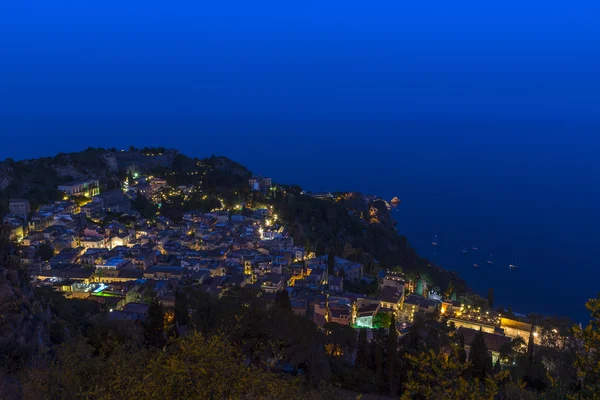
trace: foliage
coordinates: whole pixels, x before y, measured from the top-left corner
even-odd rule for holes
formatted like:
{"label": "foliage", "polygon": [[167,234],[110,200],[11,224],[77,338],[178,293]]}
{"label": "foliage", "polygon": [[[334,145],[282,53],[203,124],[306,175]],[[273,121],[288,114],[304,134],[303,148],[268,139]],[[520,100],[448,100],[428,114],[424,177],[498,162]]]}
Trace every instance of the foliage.
{"label": "foliage", "polygon": [[333,252],[331,251],[329,251],[327,259],[328,272],[329,276],[334,276],[335,258],[335,256]]}
{"label": "foliage", "polygon": [[144,330],[144,336],[146,345],[150,347],[161,348],[166,344],[165,331],[165,312],[163,307],[156,297],[155,297],[150,304],[148,309],[146,318],[143,324]]}
{"label": "foliage", "polygon": [[58,344],[70,337],[74,337],[85,332],[90,325],[90,319],[103,312],[100,304],[94,300],[82,299],[68,299],[62,294],[49,287],[35,287],[34,293],[42,308],[49,309],[53,317],[50,324],[51,341]]}
{"label": "foliage", "polygon": [[485,342],[485,337],[483,331],[480,329],[475,335],[471,344],[469,355],[469,361],[472,367],[472,377],[483,381],[486,376],[486,371],[489,357],[488,352],[487,346]]}
{"label": "foliage", "polygon": [[284,379],[270,372],[248,366],[241,361],[239,352],[222,336],[205,337],[199,333],[194,333],[173,343],[165,352],[131,348],[114,340],[106,340],[98,355],[94,355],[94,349],[82,340],[60,347],[54,360],[40,360],[24,373],[23,399],[65,399],[98,398],[106,399],[147,398],[191,399],[222,398],[251,399],[257,398],[274,399],[284,398],[299,399],[305,396],[297,379]]}
{"label": "foliage", "polygon": [[479,308],[484,311],[489,309],[489,302],[487,298],[482,297],[477,294],[469,292],[463,294],[458,297],[458,301],[466,306],[470,306],[472,308]]}
{"label": "foliage", "polygon": [[187,301],[187,294],[178,290],[176,291],[175,306],[175,320],[177,324],[182,325],[188,325],[190,321],[188,306]]}
{"label": "foliage", "polygon": [[38,247],[35,254],[36,257],[40,257],[42,261],[47,261],[54,256],[54,251],[52,247],[47,243],[43,243],[38,246]]}
{"label": "foliage", "polygon": [[133,203],[133,207],[141,214],[142,218],[146,219],[150,219],[156,216],[156,212],[158,211],[158,207],[155,205],[148,199],[140,193],[138,192],[136,197]]}
{"label": "foliage", "polygon": [[461,334],[459,337],[459,345],[457,353],[457,357],[458,361],[462,364],[465,364],[467,360],[467,354],[465,349],[464,336]]}
{"label": "foliage", "polygon": [[487,299],[489,308],[492,309],[494,306],[494,290],[493,288],[489,288],[487,295]]}
{"label": "foliage", "polygon": [[390,395],[396,395],[397,389],[397,384],[396,375],[397,361],[396,359],[398,347],[398,335],[396,327],[395,315],[392,314],[388,333],[387,342],[387,363],[386,367],[389,386]]}
{"label": "foliage", "polygon": [[107,150],[89,148],[80,152],[66,154],[61,152],[54,157],[45,157],[29,160],[15,161],[8,159],[0,164],[0,169],[5,177],[10,179],[10,183],[0,192],[0,217],[8,210],[8,198],[28,198],[33,209],[49,202],[62,199],[62,193],[57,190],[58,185],[74,180],[70,173],[75,174],[79,177],[88,177],[95,176],[108,177],[109,175],[105,164],[101,157]]}
{"label": "foliage", "polygon": [[357,338],[356,331],[350,326],[338,324],[333,322],[328,322],[323,326],[323,330],[326,332],[325,341],[328,354],[340,357],[351,353],[357,346]]}
{"label": "foliage", "polygon": [[575,398],[588,399],[600,399],[600,292],[597,297],[589,300],[586,304],[586,308],[590,311],[591,319],[589,324],[584,329],[576,325],[573,329],[576,340],[580,342],[581,346],[576,356],[575,365],[578,376],[582,380],[581,391]]}
{"label": "foliage", "polygon": [[442,353],[437,354],[431,350],[418,356],[408,354],[404,357],[409,361],[411,369],[408,374],[408,380],[405,385],[402,398],[407,400],[416,398],[438,400],[445,399],[468,400],[493,399],[498,393],[498,383],[507,377],[508,372],[502,372],[492,377],[488,377],[481,381],[477,379],[469,380],[464,378],[466,370],[469,368],[469,364],[464,364],[456,361]]}
{"label": "foliage", "polygon": [[289,294],[287,290],[282,290],[278,292],[277,291],[275,298],[275,302],[281,309],[291,311],[291,302],[289,296]]}
{"label": "foliage", "polygon": [[[369,296],[377,295],[380,289],[377,283],[378,282],[368,283],[363,280],[357,281],[359,282],[354,282],[344,279],[344,290],[349,292],[356,293],[360,293]],[[343,269],[340,270],[343,271]]]}
{"label": "foliage", "polygon": [[360,368],[365,368],[368,366],[369,354],[367,338],[367,330],[363,328],[359,330],[357,351],[355,365]]}
{"label": "foliage", "polygon": [[[342,194],[337,201],[315,199],[309,196],[289,191],[275,195],[274,206],[296,243],[308,243],[310,248],[315,249],[316,255],[323,255],[327,249],[350,260],[363,264],[365,273],[369,275],[375,275],[380,267],[391,268],[400,265],[407,274],[413,272],[427,277],[440,287],[447,287],[450,281],[454,282],[454,292],[461,293],[466,290],[466,283],[454,274],[431,264],[428,259],[420,258],[404,236],[398,234],[385,206],[378,218],[379,222],[373,222],[370,218],[366,199],[361,194]],[[382,204],[370,204],[375,207]]]}
{"label": "foliage", "polygon": [[383,328],[387,329],[389,328],[391,323],[392,317],[391,313],[383,312],[378,312],[373,318],[373,326],[377,328]]}

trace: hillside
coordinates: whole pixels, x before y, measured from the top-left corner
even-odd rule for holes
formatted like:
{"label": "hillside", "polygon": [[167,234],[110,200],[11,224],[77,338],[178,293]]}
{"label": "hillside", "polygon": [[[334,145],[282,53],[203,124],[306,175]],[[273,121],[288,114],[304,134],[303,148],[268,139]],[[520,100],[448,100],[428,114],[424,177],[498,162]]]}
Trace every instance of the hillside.
{"label": "hillside", "polygon": [[[249,191],[247,180],[252,174],[246,167],[225,157],[214,155],[205,159],[191,158],[172,149],[146,147],[139,149],[132,147],[126,150],[91,148],[76,153],[61,153],[55,156],[19,161],[8,159],[0,163],[0,216],[7,212],[9,199],[22,197],[30,200],[33,209],[42,204],[60,199],[62,195],[56,186],[70,181],[88,178],[99,179],[102,190],[119,187],[130,172],[145,173],[164,178],[173,188],[182,185],[198,185],[204,193],[219,199],[228,207],[244,201],[253,201],[253,196]],[[297,244],[306,245],[319,255],[333,252],[337,255],[362,263],[367,274],[375,275],[380,267],[395,269],[400,268],[415,279],[419,277],[430,285],[444,291],[451,282],[458,293],[468,290],[466,283],[455,274],[431,264],[428,260],[418,256],[405,237],[398,234],[387,203],[379,198],[358,193],[336,193],[333,200],[321,200],[302,194],[299,187],[290,185],[289,190],[281,191],[274,202]],[[174,197],[163,204],[162,214],[177,221],[185,211],[195,209],[209,209],[215,206],[214,200],[205,201],[199,194],[186,199]],[[145,208],[148,215],[154,214],[157,210],[149,204],[137,204],[138,208]]]}
{"label": "hillside", "polygon": [[331,252],[338,256],[362,263],[365,267],[365,273],[375,277],[381,267],[402,271],[414,281],[421,279],[430,287],[444,292],[452,282],[453,290],[459,294],[469,290],[465,281],[459,278],[457,274],[436,266],[418,255],[406,238],[398,233],[395,227],[395,222],[391,216],[391,207],[385,201],[373,196],[365,196],[359,193],[339,193],[330,200],[317,199],[302,193],[299,187],[279,192],[276,202],[280,215],[286,223],[295,242],[308,247],[319,255]]}
{"label": "hillside", "polygon": [[117,149],[89,148],[80,152],[68,153],[60,153],[53,157],[46,157],[17,161],[8,158],[0,163],[0,217],[8,212],[8,202],[10,198],[25,198],[29,200],[33,210],[43,204],[60,199],[62,195],[57,189],[59,185],[73,181],[92,178],[99,180],[101,191],[120,187],[121,182],[127,177],[128,172],[151,173],[164,178],[172,185],[191,184],[204,181],[207,188],[215,188],[234,184],[244,180],[250,173],[245,167],[226,158],[213,156],[202,160],[188,157],[173,149],[155,148],[147,148],[138,149],[131,146],[127,151]]}

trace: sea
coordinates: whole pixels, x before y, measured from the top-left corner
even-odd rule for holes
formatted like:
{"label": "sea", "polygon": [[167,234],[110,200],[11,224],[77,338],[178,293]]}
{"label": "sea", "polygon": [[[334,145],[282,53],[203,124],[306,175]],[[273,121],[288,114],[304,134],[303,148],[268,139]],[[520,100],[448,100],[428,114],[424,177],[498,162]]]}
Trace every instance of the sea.
{"label": "sea", "polygon": [[[498,123],[486,121],[468,123],[454,121],[359,125],[335,124],[323,135],[320,144],[314,138],[298,142],[291,150],[291,157],[287,162],[274,155],[266,164],[251,157],[239,157],[256,172],[274,176],[275,180],[299,183],[304,189],[314,191],[351,190],[374,194],[388,200],[397,196],[402,202],[393,212],[399,233],[406,236],[420,255],[447,269],[458,272],[476,292],[485,297],[489,288],[494,288],[495,306],[512,307],[514,312],[566,316],[584,324],[590,319],[584,303],[600,291],[600,248],[598,244],[600,216],[600,137],[596,126],[585,124],[515,121]],[[437,235],[438,246],[432,246],[433,236]],[[510,263],[519,267],[511,270]]]}

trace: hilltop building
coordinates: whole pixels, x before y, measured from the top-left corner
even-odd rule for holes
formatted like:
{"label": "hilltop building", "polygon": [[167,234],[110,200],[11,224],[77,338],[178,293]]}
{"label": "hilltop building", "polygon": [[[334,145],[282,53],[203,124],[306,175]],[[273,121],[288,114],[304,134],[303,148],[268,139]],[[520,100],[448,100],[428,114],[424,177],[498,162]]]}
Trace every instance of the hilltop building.
{"label": "hilltop building", "polygon": [[72,182],[58,186],[58,190],[65,192],[68,196],[81,196],[92,197],[97,195],[100,193],[99,184],[98,180],[91,179],[89,180],[84,180]]}
{"label": "hilltop building", "polygon": [[266,192],[271,189],[272,183],[271,178],[255,177],[253,177],[249,179],[249,183],[251,190],[257,191]]}
{"label": "hilltop building", "polygon": [[28,200],[24,199],[10,199],[9,204],[9,212],[14,216],[21,218],[26,221],[31,210],[30,205]]}

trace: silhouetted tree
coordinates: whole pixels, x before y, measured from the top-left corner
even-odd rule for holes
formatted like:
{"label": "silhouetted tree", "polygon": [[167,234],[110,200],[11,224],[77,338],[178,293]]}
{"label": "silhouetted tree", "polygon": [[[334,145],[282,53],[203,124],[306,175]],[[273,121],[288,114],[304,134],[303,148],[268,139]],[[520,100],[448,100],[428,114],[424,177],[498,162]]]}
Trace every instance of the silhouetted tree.
{"label": "silhouetted tree", "polygon": [[396,327],[395,315],[392,314],[388,333],[387,352],[387,372],[389,387],[390,395],[395,396],[397,393],[396,370],[397,345],[398,337]]}
{"label": "silhouetted tree", "polygon": [[130,170],[129,169],[127,179],[128,177],[128,183],[130,186],[135,184],[135,182],[132,170]]}
{"label": "silhouetted tree", "polygon": [[165,328],[164,324],[165,314],[163,307],[156,297],[154,297],[148,308],[146,319],[143,324],[144,330],[144,339],[148,347],[162,348],[166,344],[165,335]]}
{"label": "silhouetted tree", "polygon": [[495,363],[493,369],[493,374],[495,375],[499,373],[502,369],[500,363],[500,359],[498,358]]}
{"label": "silhouetted tree", "polygon": [[375,339],[374,340],[374,351],[373,349],[374,357],[375,371],[379,381],[382,382],[384,378],[383,375],[383,358],[384,354],[385,334],[385,329],[381,328],[377,330]]}
{"label": "silhouetted tree", "polygon": [[481,328],[475,335],[471,344],[469,356],[469,360],[472,365],[472,377],[480,379],[482,382],[485,378],[488,361],[488,353],[487,346],[485,342],[485,336]]}
{"label": "silhouetted tree", "polygon": [[189,316],[187,299],[187,295],[183,292],[177,290],[175,300],[175,320],[177,324],[182,325],[188,325],[190,320]]}
{"label": "silhouetted tree", "polygon": [[357,349],[356,359],[355,363],[357,367],[363,368],[367,368],[368,364],[369,355],[368,351],[367,332],[365,328],[359,330]]}
{"label": "silhouetted tree", "polygon": [[287,310],[291,311],[291,302],[290,300],[288,291],[284,289],[276,293],[275,298],[275,303],[280,307],[285,310]]}
{"label": "silhouetted tree", "polygon": [[329,276],[334,276],[335,266],[335,257],[333,253],[334,252],[330,250],[328,255],[327,262],[328,268],[328,272]]}
{"label": "silhouetted tree", "polygon": [[586,303],[586,307],[589,311],[591,315],[590,323],[584,328],[576,325],[573,329],[575,337],[582,345],[576,356],[575,364],[578,374],[581,378],[582,385],[581,390],[582,398],[592,398],[600,392],[600,350],[600,311],[600,292],[595,299],[591,299]]}
{"label": "silhouetted tree", "polygon": [[535,387],[537,378],[536,374],[535,358],[534,350],[535,346],[534,341],[534,333],[535,325],[532,325],[529,338],[527,347],[526,360],[526,373],[525,380],[530,387]]}
{"label": "silhouetted tree", "polygon": [[40,257],[42,261],[47,261],[54,256],[54,251],[51,246],[45,243],[43,243],[38,246],[38,248],[36,252],[36,256]]}
{"label": "silhouetted tree", "polygon": [[487,296],[487,298],[489,305],[490,308],[493,308],[494,302],[494,290],[493,288],[489,288]]}
{"label": "silhouetted tree", "polygon": [[465,348],[464,337],[465,336],[461,334],[459,337],[458,359],[462,364],[466,363],[467,359],[467,354]]}

